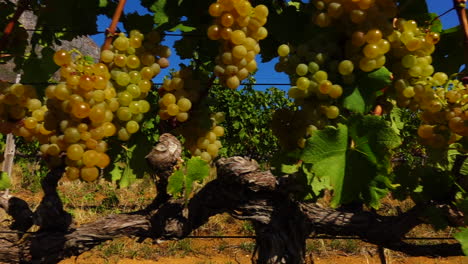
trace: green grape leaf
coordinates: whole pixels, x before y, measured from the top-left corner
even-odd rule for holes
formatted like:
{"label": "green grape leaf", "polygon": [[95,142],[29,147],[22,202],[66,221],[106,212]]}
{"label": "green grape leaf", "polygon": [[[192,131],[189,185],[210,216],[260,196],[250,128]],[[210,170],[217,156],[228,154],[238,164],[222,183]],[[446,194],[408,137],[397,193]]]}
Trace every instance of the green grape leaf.
{"label": "green grape leaf", "polygon": [[[345,93],[343,103],[343,107],[353,112],[358,113],[362,113],[366,112],[366,101],[361,92],[358,86],[351,88],[352,89],[350,93]],[[375,97],[372,98],[375,100]]]}
{"label": "green grape leaf", "polygon": [[136,181],[137,178],[136,175],[131,167],[131,166],[126,165],[124,169],[123,168],[122,176],[119,182],[119,187],[121,188],[125,188],[129,186]]}
{"label": "green grape leaf", "polygon": [[343,106],[347,109],[356,113],[365,113],[371,110],[374,105],[377,96],[377,92],[391,84],[391,73],[386,67],[381,67],[380,69],[367,73],[360,75],[355,83],[359,84],[354,87],[355,88],[348,89],[344,96],[343,102]]}
{"label": "green grape leaf", "polygon": [[44,47],[41,52],[42,58],[40,58],[33,56],[29,57],[25,62],[23,68],[24,74],[22,75],[21,82],[26,83],[36,83],[47,82],[51,77],[59,68],[53,61],[53,56],[55,52],[52,48],[48,47]]}
{"label": "green grape leaf", "polygon": [[4,190],[9,188],[11,187],[11,183],[10,178],[7,172],[0,172],[0,190]]}
{"label": "green grape leaf", "polygon": [[[390,172],[391,164],[390,160],[391,150],[402,144],[400,138],[387,122],[380,117],[355,115],[348,120],[349,125],[339,124],[337,128],[330,127],[314,133],[308,140],[301,157],[304,163],[313,164],[312,170],[319,181],[311,182],[309,179],[309,185],[313,183],[312,189],[316,192],[327,186],[331,186],[333,190],[333,197],[331,203],[334,207],[355,201],[362,201],[374,208],[379,208],[380,200],[394,187],[390,178]],[[348,141],[351,140],[350,147]]]}
{"label": "green grape leaf", "polygon": [[297,164],[291,164],[293,165],[285,164],[281,164],[281,172],[285,173],[286,174],[291,174],[295,173],[299,171],[299,165]]}
{"label": "green grape leaf", "polygon": [[[399,17],[405,18],[408,19],[414,19],[420,16],[422,15],[420,14],[425,14],[429,13],[427,5],[426,0],[399,0]],[[419,20],[418,23],[419,24],[424,21]]]}
{"label": "green grape leaf", "polygon": [[454,238],[456,238],[460,243],[462,247],[464,254],[468,256],[468,228],[461,228],[461,231],[455,234],[454,233]]}
{"label": "green grape leaf", "polygon": [[168,181],[167,192],[175,197],[179,197],[182,193],[186,201],[187,201],[192,191],[194,181],[195,182],[200,182],[209,175],[210,168],[207,162],[198,157],[192,157],[187,163],[184,167],[176,171],[170,176]]}
{"label": "green grape leaf", "polygon": [[114,164],[113,167],[109,173],[111,176],[111,181],[114,183],[118,181],[122,178],[122,174],[123,170],[119,165],[120,164]]}
{"label": "green grape leaf", "polygon": [[154,12],[154,23],[155,23],[159,26],[160,26],[168,22],[169,21],[169,17],[166,12],[165,9],[166,4],[167,0],[158,0],[154,2],[150,9]]}
{"label": "green grape leaf", "polygon": [[169,178],[167,188],[167,192],[173,196],[175,197],[179,197],[183,190],[184,185],[185,181],[185,176],[183,171],[181,170],[176,170]]}
{"label": "green grape leaf", "polygon": [[433,58],[433,65],[437,72],[438,71],[443,70],[444,72],[451,73],[455,73],[459,72],[461,66],[465,64],[465,58],[460,51],[464,49],[463,36],[460,25],[452,28],[445,30],[441,31],[441,38],[434,53],[432,54]]}
{"label": "green grape leaf", "polygon": [[99,7],[102,8],[107,6],[108,4],[108,0],[99,0]]}
{"label": "green grape leaf", "polygon": [[185,192],[186,193],[185,197],[188,198],[188,195],[191,193],[193,182],[200,182],[206,177],[209,175],[209,168],[210,170],[208,163],[198,157],[194,157],[189,160],[188,159],[186,170],[186,182],[185,187],[186,185]]}
{"label": "green grape leaf", "polygon": [[398,135],[399,135],[401,130],[404,128],[405,124],[402,120],[402,115],[404,110],[403,110],[400,108],[395,107],[391,110],[390,114],[391,126]]}
{"label": "green grape leaf", "polygon": [[341,198],[345,174],[346,162],[346,154],[348,142],[348,127],[339,123],[337,128],[332,127],[328,127],[322,130],[315,132],[308,140],[301,156],[303,162],[313,164],[313,170],[315,174],[325,185],[333,187],[334,193],[333,203],[336,207],[341,199]]}
{"label": "green grape leaf", "polygon": [[189,26],[185,25],[182,23],[179,24],[174,27],[168,30],[173,32],[173,31],[190,32],[196,30],[196,28],[194,27]]}
{"label": "green grape leaf", "polygon": [[427,16],[428,16],[428,20],[432,22],[430,29],[433,32],[438,32],[438,33],[442,32],[443,28],[443,27],[442,23],[440,19],[438,19],[438,14],[434,13],[428,13]]}
{"label": "green grape leaf", "polygon": [[126,31],[129,32],[132,30],[137,29],[144,33],[151,31],[153,28],[153,18],[150,14],[145,15],[141,15],[136,12],[132,12],[134,13],[125,14],[125,16],[123,16],[121,20],[123,24]]}

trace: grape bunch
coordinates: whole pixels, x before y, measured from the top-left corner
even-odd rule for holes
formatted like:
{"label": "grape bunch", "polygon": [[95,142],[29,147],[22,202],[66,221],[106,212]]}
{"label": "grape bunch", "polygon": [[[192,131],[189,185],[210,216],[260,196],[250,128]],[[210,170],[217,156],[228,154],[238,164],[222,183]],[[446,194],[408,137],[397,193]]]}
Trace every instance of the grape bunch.
{"label": "grape bunch", "polygon": [[116,127],[113,120],[117,102],[115,89],[110,81],[110,74],[106,65],[102,63],[94,63],[86,60],[84,56],[78,55],[73,57],[71,52],[60,50],[55,53],[53,58],[55,63],[60,66],[61,81],[57,84],[49,85],[45,91],[47,111],[43,115],[44,128],[50,132],[47,142],[40,146],[41,152],[47,156],[58,157],[62,153],[66,153],[66,170],[65,175],[72,180],[80,178],[86,181],[93,181],[99,177],[100,170],[108,166],[110,162],[109,156],[105,153],[108,147],[105,138],[115,135]]}
{"label": "grape bunch", "polygon": [[423,144],[437,148],[442,148],[458,141],[463,137],[468,136],[468,126],[465,124],[468,119],[468,110],[467,112],[468,95],[467,90],[464,84],[458,80],[448,80],[448,76],[444,73],[438,72],[433,75],[431,80],[425,83],[419,83],[414,86],[415,94],[413,98],[415,106],[412,110],[419,111],[422,122],[418,129],[418,134]]}
{"label": "grape bunch", "polygon": [[[189,150],[192,156],[197,156],[208,162],[212,161],[217,157],[219,153],[219,149],[222,148],[222,142],[218,139],[224,135],[224,128],[219,124],[224,122],[224,113],[218,112],[211,115],[210,120],[206,120],[202,117],[198,116],[199,120],[192,120],[193,122],[189,126],[184,128],[182,132],[186,140],[185,145]],[[210,123],[207,130],[203,124],[203,123]]]}
{"label": "grape bunch", "polygon": [[346,25],[344,23],[351,25],[356,25],[360,26],[366,24],[380,25],[387,23],[388,19],[396,16],[397,12],[397,7],[394,0],[351,0],[353,1],[345,0],[313,0],[311,2],[316,10],[312,19],[313,23],[320,27],[327,27],[335,23],[340,23],[340,25]]}
{"label": "grape bunch", "polygon": [[249,75],[257,70],[257,64],[255,57],[260,51],[259,41],[267,37],[268,33],[267,29],[263,26],[267,23],[268,9],[265,5],[258,5],[253,8],[248,0],[219,0],[209,6],[209,14],[215,18],[215,23],[208,28],[207,33],[208,37],[212,40],[220,40],[222,44],[220,54],[216,58],[216,65],[214,71],[215,75],[220,78],[222,84],[232,89],[236,89],[242,80],[246,79]]}
{"label": "grape bunch", "polygon": [[47,110],[47,107],[42,105],[42,102],[37,97],[36,91],[34,87],[29,85],[24,85],[20,83],[11,85],[3,82],[0,85],[0,132],[4,134],[13,133],[14,135],[23,137],[28,141],[39,139],[41,143],[46,141],[45,135],[46,136],[51,133],[44,128],[42,121],[44,120],[44,115]]}
{"label": "grape bunch", "polygon": [[160,97],[159,104],[160,109],[158,114],[162,120],[167,120],[173,118],[179,122],[186,122],[189,118],[189,112],[192,108],[192,104],[198,101],[202,90],[202,83],[207,83],[208,81],[206,75],[200,74],[197,70],[187,66],[183,66],[180,70],[171,74],[171,78],[164,80],[162,87],[159,90]]}
{"label": "grape bunch", "polygon": [[137,132],[140,128],[139,124],[143,118],[143,114],[150,110],[150,104],[145,99],[152,86],[152,79],[160,73],[161,68],[167,68],[169,64],[168,58],[171,54],[171,50],[166,46],[160,45],[161,37],[158,32],[152,31],[145,36],[137,30],[131,30],[129,38],[122,33],[114,40],[111,49],[102,51],[100,60],[108,66],[110,74],[110,80],[113,84],[115,88],[116,98],[112,100],[113,108],[117,118],[114,122],[117,127],[117,135],[120,140],[125,141],[129,140],[131,135]]}
{"label": "grape bunch", "polygon": [[[392,32],[392,25],[389,19],[395,15],[396,7],[393,1],[358,0],[354,1],[331,0],[319,1],[315,0],[310,3],[313,11],[310,20],[313,25],[304,34],[305,38],[310,40],[299,43],[282,44],[278,48],[279,61],[275,66],[275,71],[288,73],[292,86],[287,94],[294,99],[298,110],[282,110],[274,118],[273,131],[279,137],[283,147],[291,149],[298,147],[304,148],[306,139],[315,131],[335,122],[340,115],[339,100],[346,87],[353,85],[358,74],[375,70],[382,67],[386,64],[386,54],[391,50],[390,42],[384,37]],[[328,27],[335,23],[343,26],[337,27],[338,32],[332,32],[316,29]],[[286,129],[280,128],[287,119],[290,127]],[[313,40],[308,36],[314,35]]]}
{"label": "grape bunch", "polygon": [[[279,62],[275,66],[276,72],[287,72],[293,86],[289,90],[288,95],[295,100],[295,104],[299,109],[294,111],[290,110],[279,111],[274,117],[273,132],[280,140],[280,144],[287,149],[291,149],[297,147],[304,147],[306,137],[310,136],[312,131],[318,128],[322,128],[337,119],[340,114],[340,110],[337,106],[338,100],[343,94],[343,86],[339,84],[353,79],[354,64],[349,60],[338,61],[341,55],[333,45],[321,45],[321,42],[316,40],[301,44],[296,46],[292,44],[284,44],[278,47]],[[281,128],[286,121],[291,127],[286,129]]]}

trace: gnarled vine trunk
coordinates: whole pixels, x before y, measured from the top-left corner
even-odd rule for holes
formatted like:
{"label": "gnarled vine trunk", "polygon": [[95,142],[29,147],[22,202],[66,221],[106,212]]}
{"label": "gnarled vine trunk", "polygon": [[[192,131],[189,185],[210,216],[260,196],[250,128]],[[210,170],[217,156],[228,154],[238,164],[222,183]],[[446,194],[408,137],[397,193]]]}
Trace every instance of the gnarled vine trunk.
{"label": "gnarled vine trunk", "polygon": [[[237,218],[252,221],[257,235],[256,262],[272,264],[283,263],[304,263],[305,255],[305,240],[312,233],[350,235],[357,236],[368,242],[412,255],[440,256],[463,255],[459,244],[415,245],[404,243],[402,239],[406,233],[423,221],[420,217],[421,209],[416,207],[399,216],[382,216],[375,213],[361,211],[357,212],[335,210],[321,207],[316,204],[293,201],[285,191],[289,189],[268,171],[261,171],[255,161],[240,157],[222,159],[217,162],[218,178],[206,184],[185,206],[185,201],[172,198],[164,191],[167,183],[167,179],[180,158],[181,146],[175,137],[167,134],[161,136],[160,142],[147,157],[154,170],[158,193],[153,202],[145,210],[129,213],[108,216],[94,222],[76,227],[70,224],[71,218],[63,209],[55,188],[61,172],[61,168],[51,171],[42,184],[45,192],[44,200],[34,213],[23,200],[8,195],[0,195],[0,205],[14,220],[9,229],[0,230],[0,262],[11,263],[56,263],[62,259],[82,253],[105,241],[124,236],[158,239],[181,239],[187,236],[195,229],[206,223],[211,216],[226,212]],[[25,232],[34,224],[40,227],[37,232],[21,234],[5,233],[5,231]]]}

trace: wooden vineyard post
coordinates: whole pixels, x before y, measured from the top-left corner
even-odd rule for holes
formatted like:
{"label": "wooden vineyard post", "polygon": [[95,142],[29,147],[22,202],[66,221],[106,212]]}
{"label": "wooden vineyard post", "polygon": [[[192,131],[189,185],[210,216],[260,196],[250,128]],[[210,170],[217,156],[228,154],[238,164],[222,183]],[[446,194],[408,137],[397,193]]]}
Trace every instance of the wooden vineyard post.
{"label": "wooden vineyard post", "polygon": [[13,165],[14,155],[15,157],[16,148],[13,134],[9,133],[7,136],[6,141],[6,145],[4,155],[4,161],[2,167],[2,171],[7,173],[10,178],[10,183],[11,181],[11,177]]}

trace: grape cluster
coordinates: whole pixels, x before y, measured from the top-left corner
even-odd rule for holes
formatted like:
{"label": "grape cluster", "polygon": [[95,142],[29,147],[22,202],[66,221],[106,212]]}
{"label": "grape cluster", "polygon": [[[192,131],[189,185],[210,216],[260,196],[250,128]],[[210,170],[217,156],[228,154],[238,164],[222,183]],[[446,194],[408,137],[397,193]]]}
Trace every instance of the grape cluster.
{"label": "grape cluster", "polygon": [[329,1],[314,1],[314,5],[317,10],[313,19],[314,23],[320,27],[328,27],[335,21],[345,26],[345,33],[348,35],[346,40],[346,57],[350,59],[359,69],[365,72],[369,72],[379,68],[385,65],[387,59],[385,55],[391,50],[390,42],[386,38],[392,31],[392,26],[391,19],[396,15],[397,7],[394,1],[390,0],[360,0],[352,1],[333,0]]}
{"label": "grape cluster", "polygon": [[115,88],[116,96],[112,101],[114,111],[118,120],[113,121],[117,127],[117,135],[120,140],[127,141],[131,135],[137,132],[140,128],[139,124],[143,118],[143,114],[150,110],[150,105],[145,99],[152,86],[151,80],[160,72],[161,68],[167,68],[169,64],[168,58],[171,54],[171,50],[166,46],[160,45],[161,37],[159,33],[155,31],[150,32],[145,36],[137,30],[131,30],[129,38],[122,33],[114,40],[111,49],[102,51],[100,60],[108,66],[110,74],[110,79]]}
{"label": "grape cluster", "polygon": [[385,24],[387,19],[395,17],[397,13],[397,7],[394,0],[317,0],[310,1],[315,6],[316,11],[312,19],[313,23],[320,27],[327,27],[336,21],[338,23],[347,23],[351,25],[356,25],[360,26],[366,24]]}
{"label": "grape cluster", "polygon": [[[143,118],[143,114],[150,110],[150,104],[145,99],[152,86],[151,79],[160,72],[161,68],[168,67],[169,48],[159,45],[160,39],[158,32],[151,32],[146,36],[135,30],[130,32],[130,38],[121,33],[114,41],[111,49],[102,51],[100,63],[94,63],[77,51],[75,53],[62,50],[57,51],[52,58],[60,68],[61,81],[57,84],[50,85],[45,89],[46,103],[45,107],[36,99],[33,89],[23,85],[17,84],[7,89],[3,97],[10,100],[7,107],[2,105],[2,120],[22,120],[16,134],[31,139],[38,139],[41,144],[40,151],[49,157],[59,157],[63,152],[66,156],[66,176],[72,180],[80,178],[86,181],[94,181],[100,175],[100,170],[108,166],[111,160],[106,153],[108,146],[105,139],[114,136],[121,140],[128,140],[132,134],[139,130],[139,123]],[[9,107],[14,104],[22,109]]]}
{"label": "grape cluster", "polygon": [[55,85],[49,85],[45,90],[47,110],[44,115],[44,128],[53,133],[48,135],[48,142],[41,145],[40,149],[42,153],[49,156],[56,157],[64,152],[66,156],[66,170],[65,175],[72,180],[80,178],[86,181],[93,181],[99,176],[100,170],[108,166],[110,162],[109,156],[105,153],[107,149],[107,144],[104,139],[116,134],[116,127],[113,121],[116,99],[116,92],[111,82],[109,82],[110,74],[106,65],[102,63],[94,63],[86,61],[83,56],[79,55],[72,57],[72,53],[64,50],[59,50],[54,55],[54,62],[61,67],[60,72],[62,81]]}
{"label": "grape cluster", "polygon": [[36,90],[31,85],[24,85],[19,83],[11,85],[7,83],[0,83],[0,132],[4,134],[11,133],[11,131],[14,135],[23,137],[28,141],[39,139],[42,143],[47,139],[44,137],[51,133],[43,127],[43,123],[45,112],[47,111],[47,107],[42,105],[42,102],[37,97]]}
{"label": "grape cluster", "polygon": [[390,67],[394,75],[395,80],[393,84],[398,106],[408,108],[420,114],[422,122],[418,129],[418,134],[423,144],[434,147],[441,148],[455,142],[467,134],[468,127],[464,124],[465,116],[465,87],[459,80],[450,80],[444,72],[436,72],[432,64],[432,54],[441,37],[438,33],[419,27],[415,21],[399,19],[395,21],[396,28],[388,37],[392,48],[391,53],[395,60],[390,63]]}
{"label": "grape cluster", "polygon": [[162,120],[166,120],[174,118],[179,122],[186,122],[189,118],[189,112],[191,109],[194,102],[198,101],[200,93],[202,89],[202,82],[206,83],[207,81],[204,75],[198,74],[198,72],[189,67],[183,66],[180,70],[171,74],[171,78],[164,80],[162,87],[159,90],[160,96],[159,105],[160,109],[158,114]]}
{"label": "grape cluster", "polygon": [[210,121],[210,125],[209,129],[204,129],[200,122],[204,122],[208,120],[198,120],[198,122],[194,122],[191,126],[184,129],[184,135],[186,140],[185,145],[189,150],[192,156],[197,156],[208,162],[212,161],[218,156],[219,150],[222,146],[222,142],[218,139],[224,135],[224,128],[219,124],[224,122],[224,113],[218,112],[211,115]]}
{"label": "grape cluster", "polygon": [[265,5],[258,5],[253,8],[248,0],[219,0],[209,6],[209,14],[215,18],[215,23],[208,28],[207,33],[208,37],[213,40],[219,40],[222,42],[221,53],[216,59],[216,65],[214,71],[215,75],[220,78],[222,84],[232,89],[236,89],[240,84],[241,81],[247,78],[249,74],[257,71],[257,63],[255,59],[256,55],[260,52],[260,46],[258,41],[267,37],[268,33],[267,29],[263,27],[267,21],[268,9]]}
{"label": "grape cluster", "polygon": [[[322,128],[339,117],[340,111],[337,106],[338,100],[343,95],[343,86],[338,83],[345,81],[353,80],[354,63],[349,60],[337,60],[340,54],[336,52],[336,48],[331,45],[321,45],[320,41],[311,41],[297,46],[284,44],[278,47],[279,62],[275,66],[276,71],[281,72],[285,72],[289,75],[292,85],[288,93],[289,97],[293,98],[299,109],[294,111],[290,110],[279,111],[274,117],[273,131],[280,140],[281,145],[288,150],[298,146],[302,148],[305,143],[305,138],[311,135],[312,128]],[[292,127],[287,129],[281,128],[283,122],[289,123]],[[333,57],[328,56],[333,53]],[[284,131],[288,131],[285,135]]]}
{"label": "grape cluster", "polygon": [[468,102],[468,94],[465,85],[458,80],[448,80],[446,73],[436,72],[430,80],[425,83],[423,82],[414,85],[415,94],[413,98],[415,106],[413,110],[420,112],[420,118],[422,122],[418,129],[418,134],[423,144],[438,148],[442,148],[461,139],[463,137],[468,136],[468,126],[465,124],[468,119],[468,112],[466,106]]}

